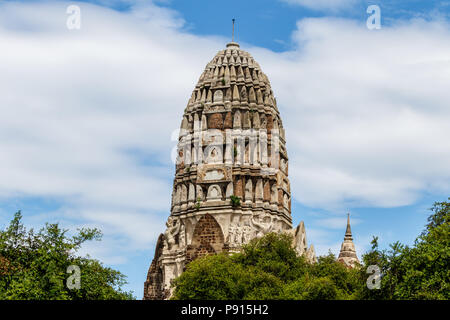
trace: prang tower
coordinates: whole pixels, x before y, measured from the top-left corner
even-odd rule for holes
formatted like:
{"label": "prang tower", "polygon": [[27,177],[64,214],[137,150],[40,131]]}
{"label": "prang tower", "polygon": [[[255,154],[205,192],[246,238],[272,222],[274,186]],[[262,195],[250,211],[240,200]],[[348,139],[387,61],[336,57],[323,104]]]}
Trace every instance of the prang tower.
{"label": "prang tower", "polygon": [[171,213],[167,220],[165,233],[160,235],[157,242],[154,258],[149,269],[144,288],[144,299],[167,299],[171,294],[171,281],[182,273],[189,262],[203,255],[225,251],[234,252],[255,237],[260,237],[269,232],[288,232],[294,236],[294,246],[299,255],[305,255],[310,262],[315,261],[314,246],[307,247],[305,228],[302,221],[297,228],[292,229],[290,184],[288,177],[288,158],[285,143],[285,133],[275,99],[268,79],[250,53],[241,50],[239,44],[231,42],[208,63],[189,100],[182,119],[179,137],[175,176],[172,195]]}

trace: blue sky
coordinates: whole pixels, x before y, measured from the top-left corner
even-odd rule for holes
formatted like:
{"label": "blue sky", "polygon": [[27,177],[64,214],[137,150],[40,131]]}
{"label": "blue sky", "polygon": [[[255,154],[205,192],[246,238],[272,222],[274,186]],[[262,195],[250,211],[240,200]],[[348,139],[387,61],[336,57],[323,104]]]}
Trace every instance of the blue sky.
{"label": "blue sky", "polygon": [[[359,256],[368,248],[373,235],[379,236],[382,248],[395,241],[411,244],[424,227],[432,202],[445,200],[450,194],[450,112],[449,108],[450,60],[449,1],[268,0],[250,1],[169,1],[100,0],[96,1],[4,1],[0,6],[0,223],[3,227],[17,210],[22,210],[26,226],[38,228],[45,222],[58,222],[72,231],[81,226],[99,227],[104,233],[103,242],[86,245],[82,251],[127,274],[130,283],[127,287],[140,297],[157,236],[163,231],[169,211],[174,166],[169,157],[175,143],[170,137],[179,126],[182,113],[198,78],[206,64],[231,39],[231,19],[236,18],[236,40],[255,57],[271,81],[286,131],[293,202],[292,212],[294,223],[305,222],[309,244],[314,244],[319,255],[331,250],[337,255],[345,230],[346,212],[350,210],[355,241]],[[366,29],[367,5],[376,4],[381,8],[381,30]],[[82,18],[80,30],[68,30],[66,7],[71,4],[80,5]]]}

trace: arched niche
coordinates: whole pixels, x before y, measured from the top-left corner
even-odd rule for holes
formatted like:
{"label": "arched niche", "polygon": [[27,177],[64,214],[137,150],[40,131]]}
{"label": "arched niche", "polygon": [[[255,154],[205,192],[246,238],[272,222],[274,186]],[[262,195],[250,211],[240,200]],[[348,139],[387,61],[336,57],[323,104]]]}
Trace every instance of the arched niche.
{"label": "arched niche", "polygon": [[222,191],[219,185],[215,184],[208,187],[207,200],[221,200],[222,198]]}
{"label": "arched niche", "polygon": [[192,238],[191,244],[187,247],[186,256],[186,261],[189,262],[199,257],[209,254],[213,254],[218,253],[222,251],[224,247],[224,237],[223,232],[221,227],[217,221],[212,215],[207,213],[201,217],[195,226],[193,233]]}

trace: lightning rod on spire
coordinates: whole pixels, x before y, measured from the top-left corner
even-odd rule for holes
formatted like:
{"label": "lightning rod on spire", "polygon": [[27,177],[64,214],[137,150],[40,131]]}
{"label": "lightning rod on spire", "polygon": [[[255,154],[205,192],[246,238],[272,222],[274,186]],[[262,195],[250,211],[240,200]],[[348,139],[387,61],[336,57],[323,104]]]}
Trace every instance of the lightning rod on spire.
{"label": "lightning rod on spire", "polygon": [[235,20],[233,17],[232,22],[232,42],[234,42],[234,34],[235,24]]}

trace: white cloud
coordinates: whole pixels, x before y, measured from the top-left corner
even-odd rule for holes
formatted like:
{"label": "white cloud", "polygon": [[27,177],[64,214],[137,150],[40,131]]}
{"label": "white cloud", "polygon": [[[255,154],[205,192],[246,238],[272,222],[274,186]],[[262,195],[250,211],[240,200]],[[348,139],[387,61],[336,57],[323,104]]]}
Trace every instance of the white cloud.
{"label": "white cloud", "polygon": [[357,2],[357,0],[280,0],[293,5],[299,5],[310,9],[319,10],[329,10],[334,11],[349,8]]}
{"label": "white cloud", "polygon": [[[107,253],[105,246],[113,247],[125,239],[128,245],[111,251],[115,256],[126,255],[129,250],[148,249],[162,230],[169,213],[174,166],[170,159],[170,152],[175,142],[170,140],[172,131],[179,128],[182,113],[200,72],[223,43],[211,38],[200,38],[178,31],[183,22],[172,11],[159,8],[147,2],[125,13],[83,3],[78,4],[81,8],[81,29],[69,31],[66,27],[66,3],[47,3],[37,4],[2,3],[0,13],[0,177],[0,199],[6,202],[17,197],[35,197],[56,199],[63,204],[52,216],[66,225],[88,223],[100,227],[105,233],[105,241],[97,252]],[[124,259],[112,258],[105,260],[120,261]]]}
{"label": "white cloud", "polygon": [[450,30],[446,21],[425,22],[420,20],[406,22],[377,31],[369,31],[361,24],[341,19],[322,18],[318,19],[305,19],[299,22],[298,29],[293,38],[299,46],[295,51],[279,54],[257,48],[250,49],[271,79],[286,130],[288,153],[290,157],[290,175],[293,195],[298,201],[309,206],[332,209],[359,206],[390,207],[413,204],[425,193],[448,194],[450,190],[450,110],[447,105],[450,100]]}
{"label": "white cloud", "polygon": [[[151,4],[123,13],[92,5],[80,4],[82,15],[81,30],[66,30],[66,2],[38,4],[1,3],[0,17],[0,197],[6,201],[18,196],[58,198],[63,203],[59,215],[76,223],[103,226],[107,239],[120,235],[108,242],[110,250],[103,248],[95,251],[103,255],[113,252],[110,261],[119,261],[133,250],[149,248],[163,228],[169,210],[174,167],[170,160],[170,133],[179,126],[182,113],[196,81],[206,64],[226,42],[220,38],[195,36],[181,31],[182,21],[174,12],[159,8]],[[425,192],[448,193],[450,189],[450,113],[448,106],[450,99],[450,36],[447,23],[414,21],[372,32],[352,21],[323,18],[302,20],[292,38],[299,47],[292,52],[277,53],[261,48],[241,46],[251,52],[271,80],[286,129],[293,197],[304,205],[326,209],[352,205],[371,206],[396,206],[414,203]]]}

